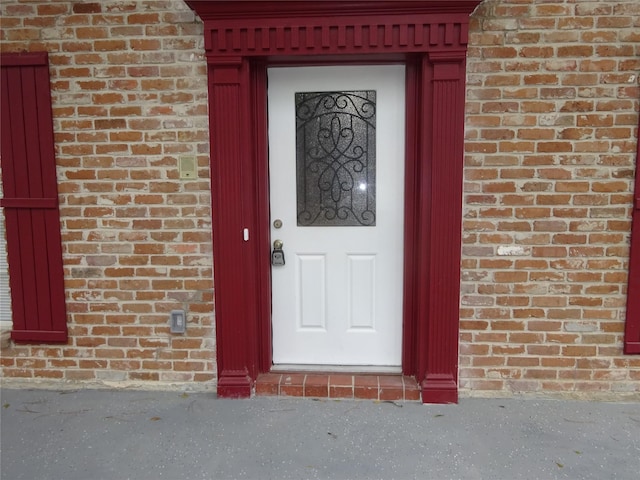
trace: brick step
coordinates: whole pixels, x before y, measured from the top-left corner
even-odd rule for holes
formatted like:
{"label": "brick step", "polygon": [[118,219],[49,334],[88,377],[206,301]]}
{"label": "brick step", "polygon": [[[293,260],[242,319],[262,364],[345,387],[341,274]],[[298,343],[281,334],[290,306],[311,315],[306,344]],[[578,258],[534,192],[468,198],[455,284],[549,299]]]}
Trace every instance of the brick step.
{"label": "brick step", "polygon": [[420,401],[420,390],[415,378],[410,376],[395,375],[357,374],[334,374],[302,373],[297,372],[293,373],[267,373],[259,375],[256,382],[256,395],[263,396],[284,396],[339,399],[367,399],[383,401]]}

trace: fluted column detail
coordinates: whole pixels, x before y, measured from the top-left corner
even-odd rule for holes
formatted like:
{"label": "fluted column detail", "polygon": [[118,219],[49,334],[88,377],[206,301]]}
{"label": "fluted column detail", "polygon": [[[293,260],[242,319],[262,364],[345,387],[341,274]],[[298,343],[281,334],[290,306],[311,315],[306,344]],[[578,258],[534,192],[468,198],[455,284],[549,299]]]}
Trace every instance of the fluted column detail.
{"label": "fluted column detail", "polygon": [[242,58],[209,59],[209,93],[213,112],[210,116],[211,130],[211,163],[215,299],[218,375],[218,395],[224,397],[247,397],[251,395],[252,381],[250,373],[253,355],[249,346],[255,336],[252,326],[254,322],[243,294],[246,287],[252,280],[244,264],[252,244],[244,240],[243,231],[247,227],[243,207],[247,195],[246,174],[243,170],[243,161],[247,156],[247,116],[248,67]]}
{"label": "fluted column detail", "polygon": [[457,376],[458,354],[461,234],[460,213],[462,207],[464,88],[464,52],[454,52],[432,53],[425,57],[423,65],[423,123],[422,140],[423,162],[429,163],[422,166],[424,181],[430,187],[424,191],[421,203],[430,211],[430,215],[423,217],[423,232],[426,247],[421,257],[428,280],[421,287],[426,290],[420,309],[420,315],[426,316],[426,320],[420,323],[420,345],[418,373],[421,382],[423,401],[427,403],[457,403]]}

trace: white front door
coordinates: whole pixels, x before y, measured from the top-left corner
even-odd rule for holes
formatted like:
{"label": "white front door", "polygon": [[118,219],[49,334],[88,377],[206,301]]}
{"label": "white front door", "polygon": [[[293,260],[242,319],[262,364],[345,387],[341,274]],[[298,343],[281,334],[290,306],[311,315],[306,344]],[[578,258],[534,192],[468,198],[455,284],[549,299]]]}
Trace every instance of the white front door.
{"label": "white front door", "polygon": [[402,342],[405,77],[404,65],[340,66],[270,68],[268,72],[269,148],[271,241],[282,240],[285,264],[272,266],[272,313],[273,361],[274,365],[303,366],[307,365],[400,367]]}

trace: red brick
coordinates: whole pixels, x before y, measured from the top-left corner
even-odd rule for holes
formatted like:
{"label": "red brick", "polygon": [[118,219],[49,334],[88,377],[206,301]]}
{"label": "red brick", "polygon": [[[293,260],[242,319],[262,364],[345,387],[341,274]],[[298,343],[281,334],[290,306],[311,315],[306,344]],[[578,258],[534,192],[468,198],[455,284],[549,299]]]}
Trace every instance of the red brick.
{"label": "red brick", "polygon": [[354,394],[353,387],[337,386],[331,384],[329,390],[329,398],[353,398]]}
{"label": "red brick", "polygon": [[[42,16],[49,15],[60,15],[65,14],[69,12],[69,4],[42,4],[36,6],[37,10],[37,14]],[[33,14],[32,7],[25,5],[20,6],[7,6],[7,13],[11,14],[11,8],[28,9],[28,13],[24,12],[15,12],[16,14],[25,15],[29,15]]]}
{"label": "red brick", "polygon": [[278,395],[279,391],[279,386],[281,375],[268,373],[269,374],[261,374],[258,378],[256,384],[256,395]]}
{"label": "red brick", "polygon": [[548,58],[554,56],[554,50],[552,47],[544,46],[523,46],[520,50],[520,56],[527,58]]}
{"label": "red brick", "polygon": [[327,398],[329,394],[329,379],[328,375],[307,375],[305,380],[304,387],[304,397],[316,397]]}
{"label": "red brick", "polygon": [[86,39],[88,40],[109,38],[109,29],[102,27],[79,27],[75,29],[75,35],[77,39]]}

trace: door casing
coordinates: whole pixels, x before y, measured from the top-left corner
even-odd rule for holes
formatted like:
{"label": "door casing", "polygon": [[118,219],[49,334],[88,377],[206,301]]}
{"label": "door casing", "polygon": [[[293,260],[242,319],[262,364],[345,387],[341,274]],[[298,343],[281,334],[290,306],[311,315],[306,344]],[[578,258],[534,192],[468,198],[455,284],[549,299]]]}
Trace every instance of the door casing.
{"label": "door casing", "polygon": [[266,2],[251,0],[243,1],[186,1],[203,18],[208,71],[210,127],[218,395],[224,397],[250,397],[256,376],[271,369],[270,264],[266,73],[267,65],[295,65],[404,63],[406,67],[406,131],[403,336],[402,370],[405,375],[415,375],[421,386],[423,403],[455,403],[458,397],[457,376],[458,354],[465,80],[465,62],[469,15],[481,0],[437,0],[409,1],[369,0],[313,2],[284,0]]}

